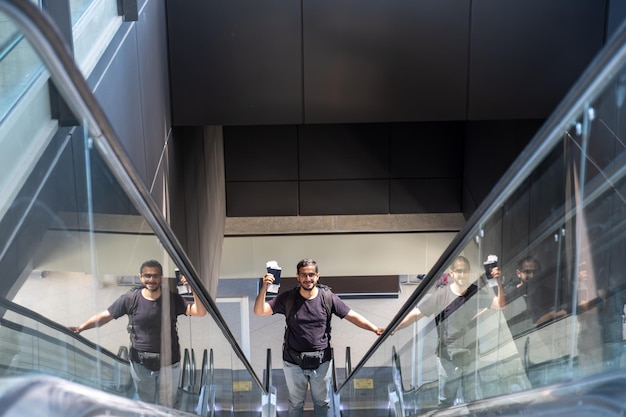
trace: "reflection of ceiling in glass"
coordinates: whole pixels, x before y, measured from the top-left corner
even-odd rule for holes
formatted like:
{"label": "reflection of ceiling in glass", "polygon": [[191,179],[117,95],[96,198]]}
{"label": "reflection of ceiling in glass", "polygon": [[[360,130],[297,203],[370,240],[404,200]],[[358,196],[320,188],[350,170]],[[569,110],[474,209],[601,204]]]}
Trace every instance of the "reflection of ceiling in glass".
{"label": "reflection of ceiling in glass", "polygon": [[[94,255],[99,274],[128,275],[136,275],[139,267],[144,261],[151,259],[162,260],[166,254],[158,239],[151,235],[111,233],[95,233],[91,236],[85,232],[62,230],[49,230],[45,234],[33,259],[33,268],[38,270],[61,271],[69,271],[91,273],[91,250]],[[168,265],[162,261],[165,275],[174,276],[174,265]]]}
{"label": "reflection of ceiling in glass", "polygon": [[[112,232],[134,234],[153,234],[153,231],[144,218],[140,216],[128,215],[106,214],[93,214],[93,230],[97,232]],[[63,212],[58,214],[58,218],[62,223],[66,229],[75,230],[89,230],[89,219],[86,213],[77,213]]]}

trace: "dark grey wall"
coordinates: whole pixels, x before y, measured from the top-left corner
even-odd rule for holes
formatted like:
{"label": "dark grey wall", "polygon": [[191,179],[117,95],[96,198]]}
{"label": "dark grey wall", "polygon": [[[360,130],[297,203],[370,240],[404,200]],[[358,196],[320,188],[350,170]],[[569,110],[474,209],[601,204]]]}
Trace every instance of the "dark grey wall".
{"label": "dark grey wall", "polygon": [[470,0],[404,1],[321,0],[312,2],[302,2],[303,29],[302,40],[304,99],[304,123],[324,123],[459,120],[464,119],[466,113],[470,23]]}
{"label": "dark grey wall", "polygon": [[224,132],[227,199],[227,216],[249,216],[437,213],[464,212],[470,214],[532,137],[542,122],[538,120],[488,122],[446,122],[272,126],[227,127]]}
{"label": "dark grey wall", "polygon": [[606,13],[606,1],[582,0],[506,0],[502,1],[474,0],[472,4],[472,21],[470,41],[470,63],[468,77],[468,119],[475,120],[506,119],[533,119],[546,118],[554,109],[603,45]]}
{"label": "dark grey wall", "polygon": [[518,120],[506,121],[500,120],[498,121],[476,121],[466,123],[466,129],[465,144],[463,157],[464,165],[463,211],[466,217],[470,216],[491,190],[519,154],[533,137],[542,124],[544,120]]}
{"label": "dark grey wall", "polygon": [[377,1],[373,0],[267,1],[261,2],[249,0],[235,3],[211,0],[168,0],[167,4],[174,125],[232,125],[409,122],[417,121],[542,119],[548,116],[603,44],[608,0],[473,0]]}
{"label": "dark grey wall", "polygon": [[165,4],[163,0],[146,0],[137,22],[124,23],[100,60],[88,80],[96,96],[113,126],[136,170],[152,193],[155,201],[162,201],[163,193],[162,184],[166,175],[161,157],[171,127],[170,112],[168,58],[166,34],[163,29],[166,25],[165,16]]}
{"label": "dark grey wall", "polygon": [[234,2],[207,0],[188,0],[184,1],[169,1],[167,5],[172,87],[173,116],[176,125],[224,125],[245,124],[286,123],[302,123],[302,86],[301,17],[300,2],[292,0],[275,0]]}

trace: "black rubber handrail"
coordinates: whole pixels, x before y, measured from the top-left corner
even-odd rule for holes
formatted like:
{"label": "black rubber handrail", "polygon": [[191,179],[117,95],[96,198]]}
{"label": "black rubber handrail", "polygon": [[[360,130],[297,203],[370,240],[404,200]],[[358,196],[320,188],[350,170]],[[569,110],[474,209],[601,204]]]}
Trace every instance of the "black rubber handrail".
{"label": "black rubber handrail", "polygon": [[112,352],[101,346],[96,344],[82,336],[73,332],[66,327],[34,311],[13,302],[5,298],[0,298],[0,306],[21,316],[32,320],[39,324],[56,331],[62,334],[66,337],[70,337],[76,339],[83,345],[91,349],[98,351],[114,360],[127,363],[127,361]]}
{"label": "black rubber handrail", "polygon": [[[213,378],[212,371],[209,375],[209,367],[208,350],[204,348],[201,369],[200,382],[199,386],[201,387],[208,384],[211,385],[213,384]],[[212,368],[212,363],[213,351],[211,347],[211,366]]]}
{"label": "black rubber handrail", "polygon": [[270,392],[270,390],[272,383],[272,366],[271,353],[271,349],[267,349],[266,359],[266,363],[265,380],[264,384],[266,392]]}

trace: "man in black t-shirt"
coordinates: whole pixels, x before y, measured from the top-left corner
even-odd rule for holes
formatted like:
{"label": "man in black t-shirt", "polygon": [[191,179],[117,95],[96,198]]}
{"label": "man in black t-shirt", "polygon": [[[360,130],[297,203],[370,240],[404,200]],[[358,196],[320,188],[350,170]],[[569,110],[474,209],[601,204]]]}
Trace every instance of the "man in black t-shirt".
{"label": "man in black t-shirt", "polygon": [[526,256],[518,261],[516,274],[519,281],[511,285],[505,287],[507,310],[510,310],[509,306],[515,303],[521,304],[520,300],[524,300],[527,310],[519,312],[517,316],[509,319],[512,329],[519,323],[521,318],[530,317],[534,326],[540,326],[567,315],[566,309],[557,302],[558,296],[556,290],[557,284],[553,278],[542,273],[540,262],[535,258],[531,256]]}
{"label": "man in black t-shirt", "polygon": [[326,288],[320,288],[318,284],[319,276],[316,262],[311,259],[304,259],[297,264],[297,279],[299,286],[296,290],[283,292],[268,302],[266,300],[267,286],[274,282],[274,276],[268,273],[263,278],[263,284],[255,301],[254,314],[261,316],[276,314],[285,314],[287,325],[283,350],[283,369],[289,393],[289,417],[302,417],[306,393],[309,385],[314,406],[314,417],[328,417],[330,409],[329,391],[332,374],[330,347],[330,329],[329,322],[331,314],[344,318],[357,326],[380,335],[384,329],[377,327],[362,316],[349,308],[341,299]]}
{"label": "man in black t-shirt", "polygon": [[[140,400],[172,407],[176,406],[178,382],[180,378],[180,350],[177,329],[177,316],[185,314],[191,316],[203,316],[207,313],[204,306],[193,292],[194,302],[187,304],[179,294],[170,292],[164,295],[161,286],[163,274],[162,266],[158,261],[150,260],[141,265],[139,276],[143,287],[119,297],[107,310],[93,316],[79,326],[69,326],[70,330],[77,334],[85,330],[103,325],[124,315],[129,317],[129,332],[131,336],[131,348],[130,357],[131,373],[137,394]],[[181,285],[187,285],[186,278],[181,275]],[[166,333],[163,328],[169,329]]]}
{"label": "man in black t-shirt", "polygon": [[437,286],[434,292],[419,303],[398,325],[398,330],[424,317],[434,316],[438,335],[437,351],[440,379],[439,403],[443,406],[453,405],[457,397],[457,391],[461,386],[464,403],[476,400],[476,390],[480,388],[475,383],[474,368],[478,345],[476,323],[477,317],[488,308],[499,309],[503,307],[505,302],[500,270],[497,266],[490,271],[497,287],[497,294],[494,294],[489,285],[483,282],[479,286],[471,276],[470,264],[467,258],[459,255],[454,261],[450,270],[451,281]]}

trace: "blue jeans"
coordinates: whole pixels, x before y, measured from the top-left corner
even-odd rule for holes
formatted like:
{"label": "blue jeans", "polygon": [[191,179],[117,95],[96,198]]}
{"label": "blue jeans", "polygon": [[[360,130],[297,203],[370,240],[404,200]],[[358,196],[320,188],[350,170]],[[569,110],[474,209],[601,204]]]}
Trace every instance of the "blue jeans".
{"label": "blue jeans", "polygon": [[139,363],[131,361],[131,374],[137,394],[140,400],[146,402],[163,405],[172,408],[176,408],[178,400],[178,386],[180,379],[180,362],[167,366],[161,367],[159,371],[151,371]]}
{"label": "blue jeans", "polygon": [[332,373],[331,361],[324,362],[316,370],[304,370],[297,365],[283,361],[283,369],[289,393],[289,417],[302,417],[306,394],[309,384],[311,388],[311,395],[314,405],[314,417],[329,417],[330,403],[330,399],[329,395]]}

